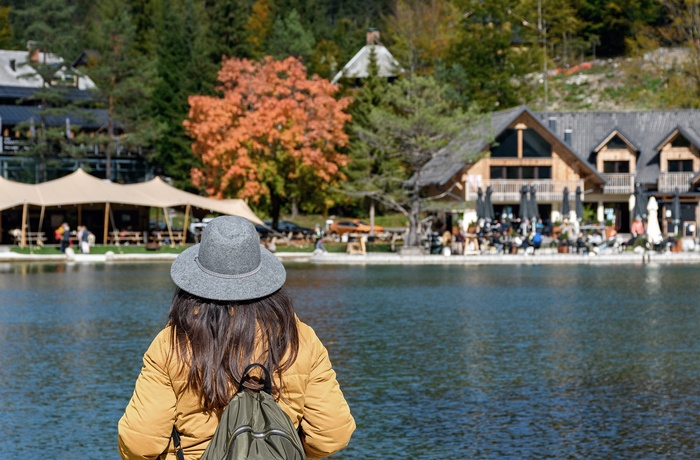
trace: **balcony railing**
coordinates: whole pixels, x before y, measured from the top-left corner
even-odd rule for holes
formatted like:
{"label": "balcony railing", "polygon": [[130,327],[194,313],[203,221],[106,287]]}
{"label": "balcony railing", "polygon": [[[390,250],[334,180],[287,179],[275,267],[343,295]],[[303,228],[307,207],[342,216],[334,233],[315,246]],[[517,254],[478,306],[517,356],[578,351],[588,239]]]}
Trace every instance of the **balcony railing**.
{"label": "balcony railing", "polygon": [[611,173],[604,175],[607,181],[604,187],[604,194],[630,194],[634,192],[634,175],[629,173]]}
{"label": "balcony railing", "polygon": [[[521,189],[523,185],[527,186],[529,191],[530,186],[534,184],[538,202],[561,202],[563,197],[563,189],[568,186],[571,203],[573,203],[576,187],[580,186],[583,191],[583,181],[538,180],[483,180],[481,186],[484,193],[489,185],[492,187],[492,192],[491,199],[493,203],[519,203],[521,196]],[[470,201],[475,201],[478,196],[478,185],[469,184],[466,188],[465,200]]]}
{"label": "balcony railing", "polygon": [[691,172],[662,172],[659,174],[658,187],[659,192],[673,192],[677,189],[681,192],[687,192],[690,188],[690,180],[694,177],[695,173]]}

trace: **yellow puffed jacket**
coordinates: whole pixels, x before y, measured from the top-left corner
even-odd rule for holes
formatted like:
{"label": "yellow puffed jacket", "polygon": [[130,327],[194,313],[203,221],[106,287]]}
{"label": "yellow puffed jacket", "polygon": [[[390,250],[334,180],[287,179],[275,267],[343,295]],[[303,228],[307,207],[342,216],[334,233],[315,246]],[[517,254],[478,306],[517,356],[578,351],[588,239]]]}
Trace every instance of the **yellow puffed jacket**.
{"label": "yellow puffed jacket", "polygon": [[[199,460],[218,426],[220,414],[203,413],[199,396],[190,390],[185,390],[187,370],[179,369],[178,359],[169,359],[171,352],[171,329],[167,327],[157,335],[144,356],[142,370],[136,382],[133,395],[119,423],[119,452],[122,459],[176,459],[171,438],[173,425],[181,433],[183,450],[187,460]],[[297,320],[299,332],[299,352],[296,361],[282,376],[282,397],[278,402],[297,427],[301,424],[304,434],[305,451],[310,458],[322,458],[340,450],[347,445],[355,428],[355,423],[338,383],[326,350],[311,327]]]}

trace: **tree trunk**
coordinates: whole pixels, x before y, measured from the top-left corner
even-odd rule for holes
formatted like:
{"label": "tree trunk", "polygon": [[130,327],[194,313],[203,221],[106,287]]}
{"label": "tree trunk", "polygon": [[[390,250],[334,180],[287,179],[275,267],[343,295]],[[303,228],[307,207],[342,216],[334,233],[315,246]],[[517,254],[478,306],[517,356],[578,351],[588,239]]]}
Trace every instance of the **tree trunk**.
{"label": "tree trunk", "polygon": [[113,147],[114,131],[113,115],[114,111],[114,98],[110,94],[109,98],[108,121],[108,142],[106,152],[106,162],[105,169],[106,179],[112,180],[111,155]]}
{"label": "tree trunk", "polygon": [[375,219],[375,204],[374,200],[370,197],[370,236],[374,236],[375,232],[374,233]]}
{"label": "tree trunk", "polygon": [[418,233],[419,227],[420,203],[420,195],[419,197],[420,190],[417,184],[418,180],[411,191],[410,200],[409,227],[409,232],[407,242],[407,246],[412,247],[416,247],[420,245],[420,237]]}
{"label": "tree trunk", "polygon": [[270,190],[271,212],[271,220],[272,218],[271,227],[276,231],[279,223],[279,218],[281,206],[281,201],[279,196],[272,190]]}
{"label": "tree trunk", "polygon": [[291,207],[291,219],[296,219],[298,215],[298,206],[296,198],[292,198]]}

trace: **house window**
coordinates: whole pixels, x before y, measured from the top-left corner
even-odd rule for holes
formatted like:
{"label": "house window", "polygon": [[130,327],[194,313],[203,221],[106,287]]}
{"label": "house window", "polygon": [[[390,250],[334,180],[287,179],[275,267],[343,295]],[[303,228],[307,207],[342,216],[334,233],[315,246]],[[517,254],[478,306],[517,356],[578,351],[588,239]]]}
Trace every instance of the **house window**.
{"label": "house window", "polygon": [[504,158],[517,158],[518,154],[518,147],[517,130],[513,129],[506,129],[501,135],[496,138],[496,144],[491,147],[491,157]]}
{"label": "house window", "polygon": [[688,148],[690,147],[690,143],[684,136],[679,134],[672,140],[671,145],[672,147],[683,148]]}
{"label": "house window", "polygon": [[550,144],[533,129],[527,129],[523,131],[523,157],[534,158],[550,158],[552,155],[552,149]]}
{"label": "house window", "polygon": [[551,166],[491,166],[490,171],[490,179],[528,180],[537,179],[551,179]]}
{"label": "house window", "polygon": [[668,172],[693,172],[693,160],[668,160]]}
{"label": "house window", "polygon": [[629,165],[629,161],[603,161],[603,171],[605,174],[624,173],[629,173],[630,171]]}
{"label": "house window", "polygon": [[615,135],[607,144],[607,148],[610,149],[627,149],[628,145],[617,135]]}

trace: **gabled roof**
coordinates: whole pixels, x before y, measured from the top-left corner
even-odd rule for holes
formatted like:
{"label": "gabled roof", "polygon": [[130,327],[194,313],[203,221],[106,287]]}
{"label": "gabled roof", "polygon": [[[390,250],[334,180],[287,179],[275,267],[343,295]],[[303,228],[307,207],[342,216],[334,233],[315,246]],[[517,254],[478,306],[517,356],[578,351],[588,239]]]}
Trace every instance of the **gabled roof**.
{"label": "gabled roof", "polygon": [[660,143],[655,147],[656,152],[660,150],[674,138],[677,134],[681,134],[683,136],[697,148],[700,148],[700,138],[697,134],[692,128],[688,127],[684,127],[679,125],[674,128],[668,135],[664,136]]}
{"label": "gabled roof", "polygon": [[675,129],[681,126],[686,134],[700,140],[700,110],[677,110],[673,111],[600,112],[539,112],[535,115],[545,124],[550,117],[556,120],[553,132],[558,138],[564,139],[565,130],[571,130],[571,145],[574,150],[586,156],[590,164],[594,162],[595,149],[610,132],[612,126],[624,133],[626,138],[632,140],[639,150],[637,165],[636,181],[645,184],[653,184],[657,183],[660,166],[658,145]]}
{"label": "gabled roof", "polygon": [[592,152],[599,153],[601,149],[605,147],[616,135],[635,153],[639,153],[639,149],[630,138],[625,135],[619,128],[614,128],[610,133]]}
{"label": "gabled roof", "polygon": [[336,74],[332,81],[333,84],[337,83],[341,78],[365,78],[369,75],[367,69],[372,48],[374,48],[379,69],[378,74],[381,77],[394,77],[399,73],[403,72],[398,62],[388,50],[386,47],[380,44],[366,45],[345,65],[341,71]]}
{"label": "gabled roof", "polygon": [[[4,50],[0,50],[0,86],[3,86],[38,89],[42,86],[42,81],[26,63],[30,60],[28,51]],[[55,65],[57,74],[65,73],[64,68],[67,66],[62,58],[49,53],[47,54],[40,52],[38,56],[39,62],[45,62],[49,65]],[[92,80],[81,72],[71,68],[71,73],[76,75],[78,79],[77,84],[77,89],[87,91],[96,87]]]}
{"label": "gabled roof", "polygon": [[[534,120],[539,123],[541,128],[561,140],[563,137],[558,136],[542,123],[540,118],[533,113],[525,106],[519,106],[511,109],[492,113],[476,126],[470,128],[436,154],[421,170],[419,181],[423,186],[434,184],[443,185],[466,165],[480,159],[479,153],[488,148],[495,138],[524,114],[528,115]],[[570,146],[561,141],[564,147],[572,157],[589,173],[601,183],[605,183],[605,178],[582,156]]]}

